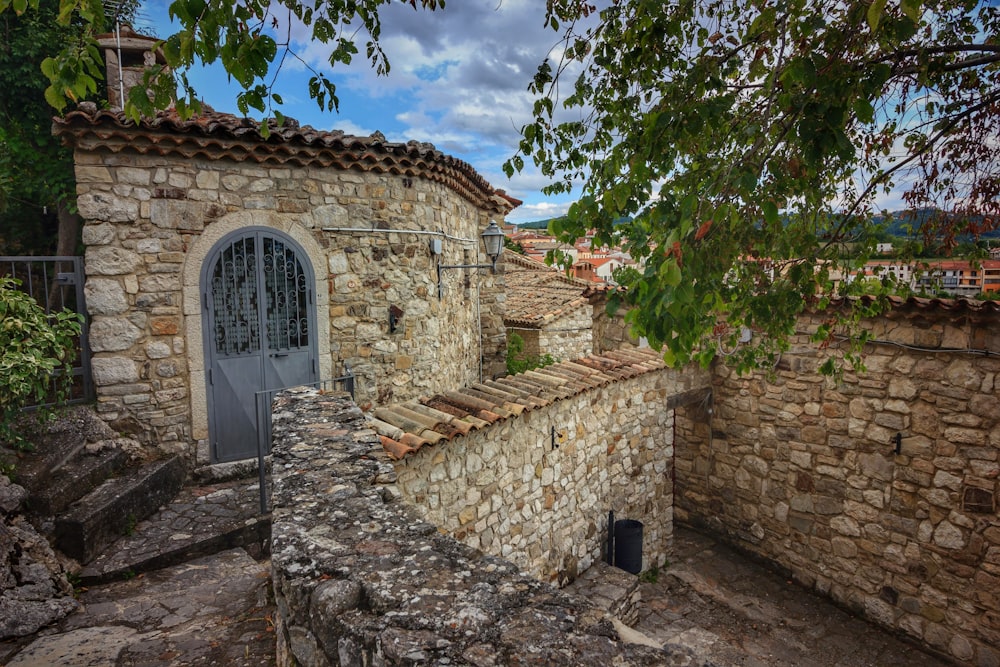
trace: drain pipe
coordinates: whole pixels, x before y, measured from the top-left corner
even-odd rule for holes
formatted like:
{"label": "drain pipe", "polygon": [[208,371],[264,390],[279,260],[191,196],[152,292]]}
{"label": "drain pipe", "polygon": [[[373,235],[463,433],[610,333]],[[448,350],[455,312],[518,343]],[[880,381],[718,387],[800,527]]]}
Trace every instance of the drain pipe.
{"label": "drain pipe", "polygon": [[607,549],[606,561],[608,565],[614,566],[614,514],[613,510],[609,510],[608,517],[608,526]]}

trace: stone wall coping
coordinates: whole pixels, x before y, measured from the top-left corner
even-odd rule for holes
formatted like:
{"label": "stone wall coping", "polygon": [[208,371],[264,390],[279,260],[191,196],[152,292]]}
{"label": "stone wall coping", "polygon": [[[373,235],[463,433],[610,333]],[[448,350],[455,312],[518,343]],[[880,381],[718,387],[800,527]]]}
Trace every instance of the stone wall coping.
{"label": "stone wall coping", "polygon": [[586,666],[673,665],[670,650],[623,643],[608,616],[585,600],[532,579],[512,564],[464,545],[418,518],[414,509],[400,499],[392,464],[362,412],[346,394],[301,388],[280,393],[274,405],[272,574],[277,602],[279,657],[293,658],[301,664],[379,665],[498,665],[533,664]]}
{"label": "stone wall coping", "polygon": [[657,351],[646,348],[612,351],[567,362],[562,362],[514,375],[505,376],[487,383],[478,383],[458,390],[439,393],[431,397],[378,408],[372,414],[369,426],[376,431],[386,452],[391,459],[398,460],[419,450],[422,446],[447,441],[557,401],[569,399],[586,391],[667,367]]}

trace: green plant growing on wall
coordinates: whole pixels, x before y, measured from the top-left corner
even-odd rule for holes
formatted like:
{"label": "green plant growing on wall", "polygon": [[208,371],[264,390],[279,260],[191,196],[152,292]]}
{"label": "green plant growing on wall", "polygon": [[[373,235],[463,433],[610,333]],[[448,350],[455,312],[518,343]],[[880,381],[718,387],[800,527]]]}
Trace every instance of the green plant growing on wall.
{"label": "green plant growing on wall", "polygon": [[[14,428],[15,420],[26,405],[50,401],[59,402],[68,398],[71,380],[70,370],[74,355],[74,338],[80,334],[80,316],[68,310],[48,315],[29,294],[17,289],[20,282],[8,277],[0,279],[0,421],[0,443],[7,444],[19,449],[30,449],[30,445]],[[61,374],[57,372],[60,368],[65,370]]]}
{"label": "green plant growing on wall", "polygon": [[511,375],[546,366],[556,363],[558,360],[549,354],[539,355],[524,355],[524,341],[522,337],[515,333],[509,333],[507,340],[507,353],[506,358],[507,372]]}

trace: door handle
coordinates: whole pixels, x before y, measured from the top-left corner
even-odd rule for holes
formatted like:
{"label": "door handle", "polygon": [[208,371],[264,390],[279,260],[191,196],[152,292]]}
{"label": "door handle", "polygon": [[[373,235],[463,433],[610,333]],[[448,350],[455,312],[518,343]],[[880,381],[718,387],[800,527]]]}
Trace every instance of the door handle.
{"label": "door handle", "polygon": [[282,357],[286,357],[290,354],[286,352],[281,352],[279,353],[273,353],[270,355],[274,358]]}

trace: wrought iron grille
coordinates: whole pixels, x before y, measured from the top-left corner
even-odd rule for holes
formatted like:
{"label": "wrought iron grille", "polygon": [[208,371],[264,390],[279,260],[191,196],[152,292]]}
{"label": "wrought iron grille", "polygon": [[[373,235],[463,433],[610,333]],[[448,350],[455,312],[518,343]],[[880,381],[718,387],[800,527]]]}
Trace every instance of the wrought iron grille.
{"label": "wrought iron grille", "polygon": [[224,250],[215,265],[212,280],[213,321],[215,325],[214,338],[217,355],[226,357],[253,353],[260,350],[260,335],[258,314],[258,284],[255,237],[249,236],[237,240]]}
{"label": "wrought iron grille", "polygon": [[263,242],[263,261],[264,287],[267,298],[266,322],[269,350],[282,350],[308,347],[308,287],[307,276],[294,250],[278,239],[264,237]]}

